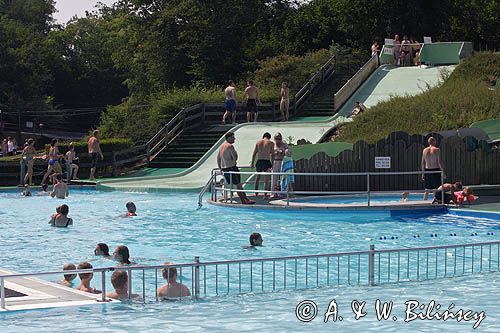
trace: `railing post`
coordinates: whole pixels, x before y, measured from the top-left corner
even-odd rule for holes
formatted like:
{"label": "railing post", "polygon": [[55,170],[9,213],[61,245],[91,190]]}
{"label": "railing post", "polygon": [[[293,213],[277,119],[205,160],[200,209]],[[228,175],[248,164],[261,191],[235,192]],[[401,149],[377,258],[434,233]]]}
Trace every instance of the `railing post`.
{"label": "railing post", "polygon": [[374,286],[374,264],[375,260],[374,255],[375,251],[375,247],[374,245],[370,245],[369,262],[368,261],[369,267],[369,273],[368,271],[369,279],[369,284],[370,286]]}
{"label": "railing post", "polygon": [[195,298],[198,299],[200,295],[200,272],[199,265],[200,259],[199,261],[199,256],[195,256],[194,260],[195,264],[195,268],[194,270],[195,274],[194,279],[195,283],[194,294]]}
{"label": "railing post", "polygon": [[444,173],[442,169],[441,171],[441,189],[442,187],[441,193],[442,203],[443,207],[445,205],[444,188],[442,185],[444,184]]}
{"label": "railing post", "polygon": [[232,179],[233,173],[234,172],[230,171],[230,180],[229,184],[230,192],[230,203],[233,203],[233,193],[232,188],[233,190],[233,184]]}
{"label": "railing post", "polygon": [[104,269],[101,273],[102,285],[102,302],[106,302],[107,301],[106,296],[106,272]]}
{"label": "railing post", "polygon": [[290,196],[289,189],[289,180],[287,175],[284,177],[287,177],[286,192],[286,198],[287,206],[289,206],[289,194]]}
{"label": "railing post", "polygon": [[367,177],[367,203],[368,207],[370,207],[371,201],[370,184],[370,175],[368,172]]}
{"label": "railing post", "polygon": [[2,276],[0,279],[0,307],[3,309],[5,309],[5,296],[6,298],[5,292],[4,279]]}

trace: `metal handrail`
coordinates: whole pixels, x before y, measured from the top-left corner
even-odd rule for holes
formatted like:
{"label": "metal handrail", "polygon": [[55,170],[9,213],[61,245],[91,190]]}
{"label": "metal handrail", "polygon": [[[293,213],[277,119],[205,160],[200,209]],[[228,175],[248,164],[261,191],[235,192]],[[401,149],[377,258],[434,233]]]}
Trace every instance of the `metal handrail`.
{"label": "metal handrail", "polygon": [[320,81],[323,82],[324,76],[325,73],[330,71],[331,69],[335,67],[336,55],[332,55],[332,57],[327,60],[309,79],[303,86],[294,96],[294,100],[293,109],[295,115],[297,111],[297,107],[302,103],[302,101],[306,98],[311,94],[315,87],[312,89],[310,89],[314,81],[319,77],[321,77]]}
{"label": "metal handrail", "polygon": [[[286,194],[286,205],[289,206],[291,194],[307,195],[315,195],[319,194],[323,195],[328,194],[366,194],[367,198],[367,206],[371,207],[371,195],[374,193],[379,193],[382,191],[373,191],[370,187],[370,177],[375,176],[408,175],[441,174],[441,184],[444,183],[444,171],[419,171],[397,172],[351,172],[329,173],[320,173],[270,172],[265,172],[221,171],[221,175],[230,174],[231,179],[233,174],[239,175],[286,176],[284,177],[305,176],[367,176],[367,187],[366,191],[290,191],[287,181],[287,186],[286,190],[266,190],[256,189],[252,190],[238,189],[233,189],[231,184],[229,189],[215,186],[217,174],[207,184],[212,184],[212,191],[213,195],[212,200],[216,201],[216,193],[218,190],[222,192],[225,200],[227,199],[227,192],[229,192],[231,201],[232,199],[233,192],[240,193],[247,193],[282,194]],[[446,205],[444,198],[444,187],[441,190],[441,205],[444,206]]]}
{"label": "metal handrail", "polygon": [[[350,272],[354,271],[352,276],[357,276],[357,284],[361,285],[361,276],[368,277],[366,283],[375,286],[375,272],[378,272],[378,284],[384,283],[381,279],[382,273],[387,274],[386,282],[400,282],[399,274],[402,268],[407,270],[406,280],[410,281],[410,253],[418,253],[412,265],[416,270],[416,280],[420,280],[419,269],[422,263],[427,263],[426,278],[434,278],[429,275],[429,253],[434,250],[435,260],[435,278],[439,278],[444,271],[443,277],[463,275],[470,271],[465,269],[466,248],[471,248],[472,257],[468,259],[472,264],[470,273],[474,273],[474,265],[477,255],[474,255],[474,248],[479,247],[479,270],[476,266],[476,272],[483,272],[483,261],[487,262],[488,271],[492,271],[492,262],[496,262],[496,270],[500,270],[500,241],[473,243],[390,249],[376,250],[374,244],[370,245],[370,250],[315,254],[261,258],[254,258],[201,262],[199,257],[195,257],[193,262],[176,264],[158,265],[119,266],[88,269],[82,269],[25,273],[0,274],[0,307],[6,310],[6,297],[5,280],[11,279],[53,275],[59,275],[89,273],[101,273],[103,294],[100,301],[107,301],[105,292],[106,288],[106,273],[118,270],[126,270],[129,275],[128,292],[132,295],[132,271],[143,271],[142,287],[143,291],[143,303],[146,297],[144,275],[146,271],[155,271],[155,291],[158,286],[157,271],[161,269],[176,268],[180,270],[179,275],[181,283],[183,278],[182,272],[183,268],[192,274],[192,286],[195,299],[201,295],[201,282],[203,282],[204,295],[207,295],[207,279],[215,279],[215,289],[219,278],[218,267],[227,267],[227,289],[229,293],[229,266],[234,265],[239,268],[238,282],[240,295],[242,291],[242,273],[241,268],[243,264],[250,264],[250,280],[244,282],[252,284],[252,268],[254,263],[261,263],[262,271],[262,291],[264,291],[264,263],[273,262],[272,277],[272,290],[276,289],[277,272],[275,265],[280,262],[284,265],[283,275],[285,283],[282,287],[286,290],[286,262],[294,262],[295,268],[291,274],[295,274],[295,288],[297,288],[297,260],[305,260],[305,284],[308,289],[308,263],[316,262],[316,286],[319,286],[318,273],[320,269],[319,258],[327,258],[327,285],[329,285],[330,275],[330,258],[337,258],[337,278],[340,284],[340,258],[347,258],[348,262],[353,258],[357,259],[357,264],[352,268],[348,264],[347,283],[351,284]],[[457,269],[457,251],[462,247],[462,270]],[[440,272],[438,268],[438,250],[444,250],[444,260],[440,260]],[[397,263],[396,270],[391,263],[391,253],[397,253],[398,260],[393,262]],[[215,266],[215,277],[211,275],[207,276],[207,270],[208,266]],[[448,265],[446,261],[448,250],[452,250],[455,254]],[[398,272],[397,281],[390,278],[391,269]],[[407,255],[407,263],[400,262],[402,252]],[[453,259],[453,271],[448,274],[447,269],[450,265]],[[381,257],[386,254],[387,260],[383,259],[382,263],[387,265],[386,269],[381,265]],[[497,255],[492,255],[492,246],[497,246]],[[483,248],[490,246],[485,258],[483,254]],[[366,266],[361,266],[361,258],[367,259]],[[427,252],[426,259],[418,254],[422,252]],[[378,256],[378,263],[374,260]],[[199,271],[203,267],[203,274]],[[215,294],[219,294],[217,288]],[[272,270],[268,270],[269,275]],[[226,273],[221,271],[221,275]],[[270,276],[267,281],[271,281]],[[324,265],[321,269],[325,269]]]}

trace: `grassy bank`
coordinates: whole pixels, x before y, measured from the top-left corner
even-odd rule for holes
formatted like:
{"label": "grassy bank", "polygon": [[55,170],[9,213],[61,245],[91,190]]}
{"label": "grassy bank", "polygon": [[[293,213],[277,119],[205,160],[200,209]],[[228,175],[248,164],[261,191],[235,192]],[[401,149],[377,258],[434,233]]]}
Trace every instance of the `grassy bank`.
{"label": "grassy bank", "polygon": [[[145,142],[159,130],[163,125],[183,108],[201,102],[224,102],[223,90],[225,87],[219,86],[207,87],[199,85],[194,85],[187,88],[176,88],[150,95],[146,100],[138,100],[132,97],[120,105],[108,107],[102,116],[100,128],[104,137],[129,138],[138,143]],[[304,56],[293,56],[283,55],[259,61],[259,69],[254,73],[249,73],[248,78],[252,79],[259,88],[262,102],[271,101],[278,101],[280,97],[280,84],[284,80],[290,83],[291,95],[299,90],[312,74],[322,66],[332,55],[332,50],[321,50],[309,53]],[[238,101],[242,101],[246,82],[238,82],[236,87]]]}
{"label": "grassy bank", "polygon": [[404,131],[411,134],[419,134],[427,132],[455,129],[469,126],[473,123],[482,120],[500,117],[500,90],[491,88],[493,84],[500,76],[500,53],[482,52],[463,61],[451,74],[443,73],[443,82],[436,87],[429,89],[419,96],[395,97],[380,103],[356,117],[354,121],[345,125],[336,141],[353,142],[360,140],[374,142],[385,137],[393,131]]}

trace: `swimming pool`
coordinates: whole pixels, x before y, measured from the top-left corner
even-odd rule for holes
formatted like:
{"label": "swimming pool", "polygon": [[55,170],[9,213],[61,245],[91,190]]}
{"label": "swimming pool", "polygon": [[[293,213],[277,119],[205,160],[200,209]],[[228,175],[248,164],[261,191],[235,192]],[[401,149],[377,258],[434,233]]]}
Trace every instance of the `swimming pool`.
{"label": "swimming pool", "polygon": [[[472,218],[453,215],[401,215],[393,218],[388,214],[342,214],[311,212],[283,212],[263,211],[251,212],[208,206],[198,210],[196,193],[144,193],[98,192],[91,190],[73,190],[66,201],[76,225],[67,229],[52,228],[47,225],[50,215],[62,201],[43,196],[25,198],[14,192],[0,192],[0,249],[1,267],[21,272],[57,270],[66,262],[76,263],[93,258],[93,250],[97,242],[105,242],[112,247],[122,244],[128,245],[133,260],[143,265],[160,264],[165,261],[190,262],[198,255],[202,261],[297,255],[362,250],[368,250],[370,244],[375,244],[377,249],[465,243],[469,242],[496,241],[500,232],[498,221],[486,218]],[[342,323],[323,324],[320,317],[308,325],[295,320],[295,307],[300,300],[312,298],[325,307],[329,298],[337,298],[348,311],[351,299],[362,298],[373,301],[378,297],[401,303],[404,299],[415,297],[424,300],[439,296],[442,303],[455,302],[465,307],[487,311],[488,318],[481,326],[482,330],[498,331],[500,311],[493,300],[500,289],[500,274],[487,274],[482,276],[373,287],[325,288],[321,289],[207,298],[197,301],[173,302],[145,304],[112,304],[5,314],[0,315],[0,328],[2,332],[18,331],[61,331],[68,328],[90,331],[249,331],[257,329],[264,331],[294,331],[309,330],[332,331],[331,325],[363,331],[385,328],[399,331],[408,329],[426,330],[433,328],[441,331],[448,328],[467,330],[472,326],[467,323],[420,321],[406,324],[399,322],[379,322],[374,316],[356,322],[347,319]],[[245,249],[251,232],[260,232],[264,239],[264,247],[256,249]],[[138,218],[122,218],[126,201],[134,201],[138,208]],[[95,267],[109,266],[110,262],[105,260],[92,261]],[[154,287],[147,284],[149,298],[154,294]],[[469,296],[470,292],[477,296],[473,301]],[[98,277],[94,286],[99,287]]]}

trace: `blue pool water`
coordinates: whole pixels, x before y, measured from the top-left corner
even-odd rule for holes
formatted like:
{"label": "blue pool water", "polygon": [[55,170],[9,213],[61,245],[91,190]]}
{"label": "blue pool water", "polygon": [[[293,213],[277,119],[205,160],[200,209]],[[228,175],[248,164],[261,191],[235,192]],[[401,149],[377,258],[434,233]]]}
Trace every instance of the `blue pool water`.
{"label": "blue pool water", "polygon": [[[321,197],[303,198],[293,199],[294,202],[298,202],[322,204],[366,204],[368,199],[366,195],[358,195],[354,196],[350,195],[343,196],[331,196]],[[401,194],[372,194],[369,200],[373,203],[402,203],[402,198]],[[407,197],[407,202],[416,201],[422,200],[422,194],[412,194]],[[430,200],[432,200],[432,196],[430,196]]]}
{"label": "blue pool water", "polygon": [[[377,249],[464,243],[499,240],[500,228],[499,222],[491,219],[464,217],[454,215],[406,216],[392,217],[388,214],[348,214],[264,211],[253,212],[206,206],[197,210],[197,193],[142,193],[98,192],[91,190],[73,190],[66,201],[75,225],[67,229],[51,228],[47,223],[56,206],[64,202],[44,196],[25,198],[14,192],[0,192],[0,249],[1,267],[21,272],[57,270],[66,262],[76,263],[93,258],[93,250],[97,242],[105,242],[112,248],[121,244],[128,245],[133,260],[140,264],[158,264],[168,261],[180,263],[193,261],[194,256],[199,256],[202,261],[259,257],[285,256],[365,250],[373,243]],[[197,301],[138,304],[112,304],[5,314],[0,314],[0,332],[62,331],[70,325],[73,330],[124,332],[153,331],[202,331],[225,332],[262,330],[279,332],[302,331],[331,331],[338,326],[356,331],[379,330],[383,328],[390,331],[429,330],[441,331],[450,329],[468,331],[473,324],[452,322],[420,321],[405,324],[401,322],[378,322],[373,315],[363,320],[355,321],[347,318],[343,323],[325,324],[318,317],[313,323],[305,324],[295,319],[294,310],[297,303],[306,298],[316,300],[325,308],[329,298],[337,298],[348,311],[351,299],[360,298],[373,301],[379,297],[401,303],[408,298],[432,299],[437,297],[443,303],[454,302],[475,310],[486,310],[488,317],[481,326],[482,331],[498,331],[500,312],[494,301],[500,289],[500,275],[494,273],[473,277],[371,287],[327,288],[304,291],[293,291],[235,296],[211,297]],[[264,247],[252,250],[243,248],[248,242],[248,234],[259,231],[264,237]],[[123,218],[126,201],[134,201],[138,208],[139,217]],[[147,301],[154,299],[154,286],[147,283]],[[94,267],[111,266],[108,260],[92,261]],[[97,277],[95,286],[100,287]]]}

